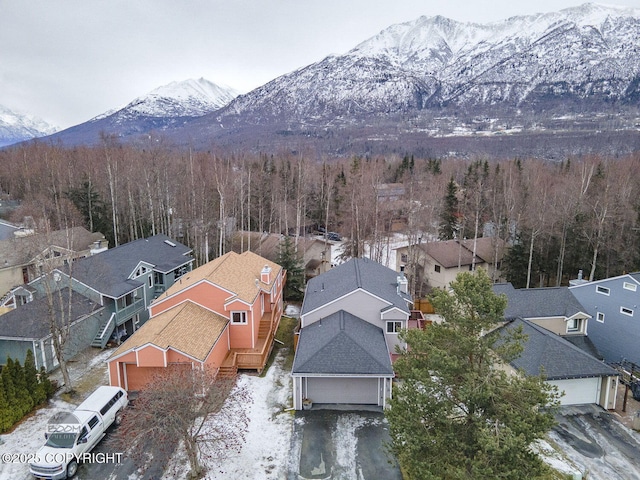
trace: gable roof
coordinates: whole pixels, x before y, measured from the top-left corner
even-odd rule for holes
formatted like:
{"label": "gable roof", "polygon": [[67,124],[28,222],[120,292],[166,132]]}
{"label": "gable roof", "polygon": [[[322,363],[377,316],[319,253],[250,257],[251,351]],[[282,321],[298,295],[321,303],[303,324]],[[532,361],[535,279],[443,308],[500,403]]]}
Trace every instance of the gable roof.
{"label": "gable roof", "polygon": [[[241,246],[241,239],[244,243],[243,248],[246,249],[250,246],[251,251],[267,259],[275,262],[277,261],[281,246],[285,236],[280,234],[243,231],[239,231],[234,234],[233,241],[233,250],[237,253],[242,253]],[[298,254],[301,259],[314,244],[324,245],[326,241],[316,238],[299,236],[297,240],[298,244]],[[293,246],[295,239],[291,238]]]}
{"label": "gable roof", "polygon": [[434,259],[439,264],[446,268],[451,268],[481,263],[493,263],[496,249],[497,248],[498,254],[498,260],[501,260],[504,243],[500,238],[494,237],[481,237],[476,239],[476,250],[475,261],[473,256],[474,244],[474,239],[458,240],[452,240],[432,242],[420,245],[423,251]]}
{"label": "gable roof", "polygon": [[128,352],[138,350],[146,345],[153,345],[164,350],[171,349],[181,352],[201,361],[205,360],[223,332],[229,320],[188,300],[150,319],[115,351],[110,358],[118,357]]}
{"label": "gable roof", "polygon": [[4,240],[0,240],[0,258],[2,261],[0,268],[4,268],[9,266],[26,265],[33,261],[36,257],[50,247],[57,247],[63,250],[71,250],[77,252],[90,249],[94,242],[105,239],[102,233],[92,233],[82,227],[73,227],[73,228],[55,231],[48,233],[36,233],[31,235],[8,238]]}
{"label": "gable roof", "polygon": [[[179,282],[175,284],[159,297],[158,301],[172,295],[201,281],[207,281],[233,293],[235,297],[252,305],[261,289],[270,290],[277,276],[283,267],[252,252],[247,251],[241,254],[229,252],[189,272],[181,277]],[[271,278],[269,283],[261,282],[261,271],[266,266],[271,267]]]}
{"label": "gable roof", "polygon": [[404,312],[409,313],[407,302],[411,302],[411,296],[399,291],[397,286],[399,273],[370,259],[364,258],[354,258],[310,280],[307,284],[306,290],[300,315],[308,313],[351,292],[362,289],[380,298]]}
{"label": "gable roof", "polygon": [[163,273],[169,272],[176,268],[189,263],[194,260],[188,255],[192,252],[190,248],[178,242],[173,241],[166,235],[160,234],[144,239],[136,240],[74,262],[72,272],[73,278],[107,296],[117,298],[141,286],[142,282],[138,280],[128,278],[141,261],[151,265],[153,269]]}
{"label": "gable roof", "polygon": [[345,311],[341,310],[302,329],[292,368],[292,374],[326,374],[393,375],[390,357],[382,329],[363,320]]}
{"label": "gable roof", "polygon": [[617,375],[616,370],[577,347],[563,338],[551,332],[528,321],[520,319],[515,319],[503,328],[512,329],[522,326],[523,333],[527,335],[527,339],[524,344],[524,351],[520,357],[511,362],[512,366],[522,370],[529,375],[538,375],[543,367],[547,380],[553,380]]}
{"label": "gable roof", "polygon": [[512,319],[520,317],[525,318],[564,317],[569,318],[578,313],[583,313],[588,316],[586,310],[567,287],[551,287],[523,289],[515,289],[511,283],[503,283],[499,284],[494,284],[493,289],[496,294],[505,294],[507,298],[507,305],[504,315],[506,319]]}
{"label": "gable roof", "polygon": [[[37,340],[48,337],[51,334],[47,318],[49,307],[46,297],[41,297],[9,311],[0,317],[0,337],[4,337],[28,340]],[[102,308],[104,308],[83,296],[75,292],[71,295],[71,322],[73,322]],[[67,308],[66,302],[68,302],[69,288],[63,288],[60,292],[62,298],[65,303],[65,311]],[[61,320],[59,314],[57,318],[60,323]],[[56,291],[55,297],[57,300],[58,296]]]}

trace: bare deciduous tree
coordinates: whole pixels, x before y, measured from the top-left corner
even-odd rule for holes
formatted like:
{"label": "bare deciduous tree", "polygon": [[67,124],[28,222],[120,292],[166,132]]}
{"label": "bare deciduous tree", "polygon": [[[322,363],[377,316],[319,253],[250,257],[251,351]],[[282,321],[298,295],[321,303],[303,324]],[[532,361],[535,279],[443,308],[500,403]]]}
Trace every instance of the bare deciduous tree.
{"label": "bare deciduous tree", "polygon": [[248,423],[246,405],[252,401],[247,390],[237,385],[234,377],[219,377],[207,368],[194,367],[190,364],[176,364],[155,375],[125,412],[122,422],[112,440],[117,448],[125,452],[142,471],[150,464],[149,453],[158,461],[170,458],[178,448],[184,448],[189,464],[191,478],[200,478],[205,471],[205,462],[214,462],[229,455],[237,454],[243,446]]}

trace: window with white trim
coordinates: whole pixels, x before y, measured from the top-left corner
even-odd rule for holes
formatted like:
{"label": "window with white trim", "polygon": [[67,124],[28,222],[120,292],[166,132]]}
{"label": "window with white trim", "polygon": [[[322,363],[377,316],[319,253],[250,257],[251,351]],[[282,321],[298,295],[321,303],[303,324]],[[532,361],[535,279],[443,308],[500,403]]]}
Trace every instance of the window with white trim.
{"label": "window with white trim", "polygon": [[395,334],[399,333],[402,329],[402,321],[387,321],[386,324],[386,332],[391,334]]}
{"label": "window with white trim", "polygon": [[231,323],[234,324],[246,324],[247,322],[247,315],[245,311],[236,311],[231,313]]}
{"label": "window with white trim", "polygon": [[575,332],[580,330],[580,319],[575,318],[573,319],[568,320],[567,325],[567,332]]}
{"label": "window with white trim", "polygon": [[149,288],[153,287],[153,277],[150,275],[148,278],[148,282]]}
{"label": "window with white trim", "polygon": [[597,312],[596,319],[598,322],[603,323],[604,323],[605,316],[604,312]]}
{"label": "window with white trim", "polygon": [[634,313],[632,309],[625,307],[620,307],[620,313],[625,314],[623,315],[633,316],[633,312]]}
{"label": "window with white trim", "polygon": [[623,284],[623,288],[635,292],[637,289],[637,285],[630,282],[624,282]]}
{"label": "window with white trim", "polygon": [[600,286],[596,286],[596,292],[605,295],[609,295],[610,293],[610,289],[607,287]]}

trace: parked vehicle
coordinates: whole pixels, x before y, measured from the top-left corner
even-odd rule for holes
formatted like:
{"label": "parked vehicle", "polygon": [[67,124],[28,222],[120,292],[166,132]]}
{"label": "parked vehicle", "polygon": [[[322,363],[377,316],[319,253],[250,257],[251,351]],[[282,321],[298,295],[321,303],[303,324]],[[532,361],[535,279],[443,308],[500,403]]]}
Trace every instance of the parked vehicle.
{"label": "parked vehicle", "polygon": [[126,391],[120,387],[102,386],[95,391],[71,413],[66,414],[64,421],[50,421],[47,429],[45,444],[39,449],[30,465],[30,471],[33,476],[39,479],[54,480],[60,480],[73,477],[77,470],[79,461],[85,457],[105,435],[106,430],[113,424],[119,424],[122,418],[123,410],[128,404],[128,396]]}

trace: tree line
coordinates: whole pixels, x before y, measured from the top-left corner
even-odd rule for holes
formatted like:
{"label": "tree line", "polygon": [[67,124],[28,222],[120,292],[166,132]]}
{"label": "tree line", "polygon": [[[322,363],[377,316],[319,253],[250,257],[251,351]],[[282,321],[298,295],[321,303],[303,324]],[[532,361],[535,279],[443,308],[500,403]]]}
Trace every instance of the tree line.
{"label": "tree line", "polygon": [[[53,230],[80,224],[106,235],[112,246],[162,232],[192,247],[198,264],[230,250],[233,231],[247,230],[294,235],[304,233],[320,227],[346,237],[346,255],[383,259],[392,230],[406,234],[410,241],[497,235],[513,246],[501,265],[509,280],[519,287],[563,285],[583,270],[585,278],[597,279],[636,270],[640,267],[640,176],[636,174],[640,157],[637,153],[623,158],[597,156],[567,159],[556,162],[517,158],[511,160],[447,158],[443,159],[390,156],[337,158],[285,153],[277,155],[172,150],[153,138],[145,148],[125,146],[105,136],[101,146],[70,148],[39,143],[0,151],[0,192],[22,202],[10,219],[18,222],[30,215],[40,225]],[[381,187],[388,183],[402,186],[396,196]]]}

